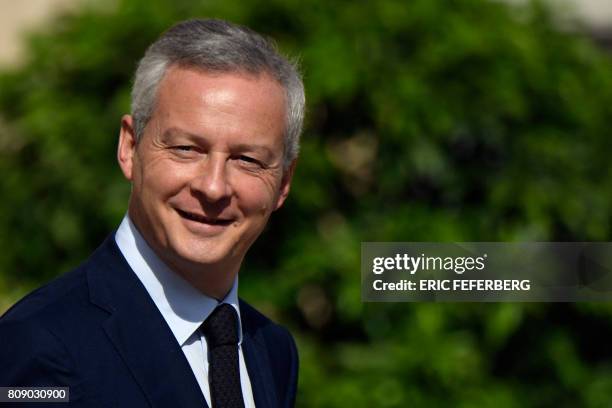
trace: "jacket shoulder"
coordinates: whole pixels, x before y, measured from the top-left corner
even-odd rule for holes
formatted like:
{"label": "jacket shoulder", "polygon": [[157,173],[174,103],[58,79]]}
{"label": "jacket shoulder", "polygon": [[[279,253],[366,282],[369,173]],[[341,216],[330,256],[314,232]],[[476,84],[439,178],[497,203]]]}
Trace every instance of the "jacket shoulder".
{"label": "jacket shoulder", "polygon": [[254,336],[259,335],[263,335],[268,340],[273,340],[276,342],[284,340],[292,344],[295,344],[293,338],[289,331],[284,327],[274,322],[245,301],[240,300],[240,308],[241,318],[244,330],[248,331],[250,335]]}
{"label": "jacket shoulder", "polygon": [[0,350],[0,364],[3,368],[0,373],[0,384],[4,386],[71,386],[71,398],[79,393],[75,373],[76,362],[63,335],[67,326],[75,326],[74,321],[87,298],[85,273],[82,268],[78,268],[55,279],[27,295],[10,308],[0,319],[0,336],[3,340],[3,346]]}
{"label": "jacket shoulder", "polygon": [[[64,321],[73,323],[80,318],[82,313],[88,314],[92,311],[91,292],[91,276],[90,272],[99,271],[105,275],[109,271],[118,268],[111,261],[121,257],[113,252],[114,237],[112,233],[90,257],[74,269],[56,278],[25,296],[5,312],[0,318],[0,327],[9,322],[15,322],[38,321],[36,323],[52,327]],[[50,322],[48,325],[44,322]]]}
{"label": "jacket shoulder", "polygon": [[83,305],[87,300],[87,286],[85,266],[81,266],[71,271],[58,277],[39,288],[29,293],[7,310],[0,318],[0,327],[5,324],[18,322],[33,321],[40,323],[53,320],[59,316],[67,315],[71,315],[77,305]]}

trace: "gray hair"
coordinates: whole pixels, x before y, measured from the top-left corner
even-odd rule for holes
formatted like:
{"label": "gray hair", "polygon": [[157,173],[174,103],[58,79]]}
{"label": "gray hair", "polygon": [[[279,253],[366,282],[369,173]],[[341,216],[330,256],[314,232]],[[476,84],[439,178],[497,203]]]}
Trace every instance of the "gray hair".
{"label": "gray hair", "polygon": [[288,60],[279,53],[273,43],[250,29],[220,20],[212,19],[194,19],[181,22],[168,29],[156,42],[149,46],[136,71],[131,97],[131,107],[135,137],[139,141],[154,111],[159,84],[168,68],[174,65],[196,68],[213,72],[246,72],[252,74],[266,73],[283,86],[286,96],[286,119],[284,139],[284,154],[283,163],[285,170],[298,155],[300,134],[302,129],[305,106],[304,86],[296,63]]}

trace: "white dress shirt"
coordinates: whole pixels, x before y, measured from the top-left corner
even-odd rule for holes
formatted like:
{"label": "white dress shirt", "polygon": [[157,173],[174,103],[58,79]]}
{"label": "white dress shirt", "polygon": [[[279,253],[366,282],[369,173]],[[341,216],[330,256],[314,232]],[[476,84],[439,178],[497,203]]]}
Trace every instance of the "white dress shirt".
{"label": "white dress shirt", "polygon": [[[117,245],[130,266],[144,286],[170,328],[187,359],[209,406],[211,405],[208,377],[208,352],[206,339],[199,329],[200,326],[218,304],[225,303],[232,305],[240,318],[240,313],[237,293],[238,285],[237,277],[231,290],[222,302],[201,293],[161,261],[145,240],[126,214],[115,235]],[[239,358],[240,378],[245,408],[255,408],[250,382],[241,345],[242,339],[242,328],[239,322]]]}

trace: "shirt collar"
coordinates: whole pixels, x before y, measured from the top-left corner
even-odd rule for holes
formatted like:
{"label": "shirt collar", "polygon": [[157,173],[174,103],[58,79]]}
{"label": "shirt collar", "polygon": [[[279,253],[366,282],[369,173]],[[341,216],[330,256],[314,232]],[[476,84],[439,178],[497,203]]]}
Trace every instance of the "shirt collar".
{"label": "shirt collar", "polygon": [[167,323],[181,347],[188,340],[215,308],[218,304],[225,303],[232,305],[237,312],[239,325],[238,329],[239,345],[242,340],[242,331],[237,291],[238,291],[238,279],[237,276],[230,291],[221,302],[203,294],[167,266],[157,255],[147,243],[126,213],[115,235],[116,243],[131,268],[142,283]]}

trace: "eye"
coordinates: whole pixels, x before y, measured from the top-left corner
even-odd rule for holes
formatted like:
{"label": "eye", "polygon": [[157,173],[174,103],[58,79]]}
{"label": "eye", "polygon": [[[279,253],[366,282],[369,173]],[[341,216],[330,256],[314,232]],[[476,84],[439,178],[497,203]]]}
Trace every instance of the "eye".
{"label": "eye", "polygon": [[175,150],[189,152],[187,151],[192,151],[194,150],[194,146],[184,145],[180,145],[178,146],[174,146],[173,149]]}
{"label": "eye", "polygon": [[173,156],[179,159],[188,159],[190,160],[198,158],[203,151],[197,146],[193,145],[174,145],[168,147],[169,151],[173,154]]}
{"label": "eye", "polygon": [[260,164],[260,162],[256,159],[255,158],[243,155],[242,155],[238,157],[239,160],[247,163]]}
{"label": "eye", "polygon": [[243,155],[237,155],[234,159],[240,165],[245,169],[254,170],[258,170],[266,168],[266,165],[261,161],[251,156]]}
{"label": "eye", "polygon": [[177,145],[173,146],[170,146],[170,150],[171,150],[177,154],[184,154],[182,155],[189,154],[193,154],[201,152],[201,149],[194,145]]}

